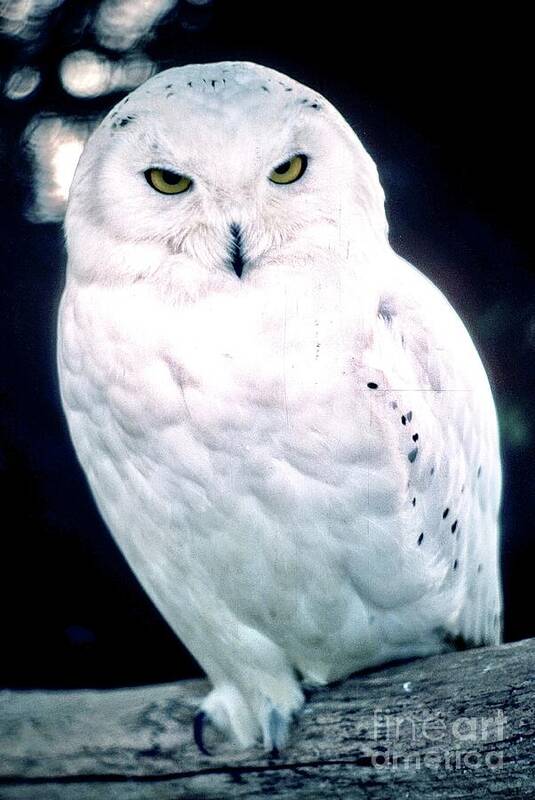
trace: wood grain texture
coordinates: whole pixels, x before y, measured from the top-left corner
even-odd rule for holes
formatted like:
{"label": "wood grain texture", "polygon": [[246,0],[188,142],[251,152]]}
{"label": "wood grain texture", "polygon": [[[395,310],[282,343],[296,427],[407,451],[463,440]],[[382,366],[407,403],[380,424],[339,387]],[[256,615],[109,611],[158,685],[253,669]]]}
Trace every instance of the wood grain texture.
{"label": "wood grain texture", "polygon": [[138,800],[286,797],[307,800],[325,795],[354,799],[425,798],[535,797],[535,706],[532,687],[535,664],[535,639],[493,648],[457,652],[374,670],[312,695],[285,751],[277,760],[257,749],[239,753],[213,736],[211,757],[199,754],[191,739],[192,716],[208,685],[203,681],[106,691],[3,691],[0,696],[0,797],[9,800]]}

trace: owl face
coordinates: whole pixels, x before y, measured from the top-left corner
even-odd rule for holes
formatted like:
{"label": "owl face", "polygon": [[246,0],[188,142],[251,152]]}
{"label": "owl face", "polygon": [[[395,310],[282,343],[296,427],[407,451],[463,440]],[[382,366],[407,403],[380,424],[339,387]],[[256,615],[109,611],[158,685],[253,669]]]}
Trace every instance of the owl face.
{"label": "owl face", "polygon": [[[339,245],[342,239],[372,235],[384,236],[386,226],[383,208],[383,195],[374,165],[350,127],[324,97],[281,74],[253,64],[223,63],[176,68],[159,73],[118,104],[108,115],[86,146],[73,183],[67,218],[67,234],[70,251],[83,249],[89,225],[92,229],[91,240],[117,248],[137,246],[145,252],[144,265],[150,259],[153,272],[159,257],[194,263],[195,269],[243,280],[264,261],[283,259],[288,252],[320,242],[328,249]],[[122,258],[121,273],[139,276],[139,262]],[[92,262],[89,253],[81,261]]]}

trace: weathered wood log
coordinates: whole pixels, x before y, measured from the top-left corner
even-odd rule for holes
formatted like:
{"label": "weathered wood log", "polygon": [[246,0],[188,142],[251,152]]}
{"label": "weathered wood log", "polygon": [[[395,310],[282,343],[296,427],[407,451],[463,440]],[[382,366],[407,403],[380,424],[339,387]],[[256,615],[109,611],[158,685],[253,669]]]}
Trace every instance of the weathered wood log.
{"label": "weathered wood log", "polygon": [[264,796],[313,800],[326,794],[344,798],[411,799],[535,797],[535,706],[532,686],[535,663],[535,639],[493,648],[452,653],[374,670],[312,695],[285,751],[277,760],[257,749],[236,753],[225,742],[213,741],[213,756],[203,756],[192,743],[191,728],[193,713],[208,687],[204,681],[105,691],[4,691],[0,696],[0,797],[11,800],[156,800],[186,798],[254,798]]}

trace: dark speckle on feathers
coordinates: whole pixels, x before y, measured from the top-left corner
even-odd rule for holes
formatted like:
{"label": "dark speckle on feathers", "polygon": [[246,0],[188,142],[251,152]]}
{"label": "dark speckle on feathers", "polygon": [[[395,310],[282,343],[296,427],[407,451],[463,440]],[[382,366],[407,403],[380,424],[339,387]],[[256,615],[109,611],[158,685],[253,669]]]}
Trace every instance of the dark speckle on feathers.
{"label": "dark speckle on feathers", "polygon": [[425,533],[421,532],[418,538],[417,543],[419,547],[422,543],[424,538],[424,534]]}
{"label": "dark speckle on feathers", "polygon": [[408,454],[408,460],[412,463],[414,463],[418,453],[418,447],[414,447]]}
{"label": "dark speckle on feathers", "polygon": [[458,520],[455,520],[451,526],[451,532],[454,533],[455,533],[458,524]]}
{"label": "dark speckle on feathers", "polygon": [[453,568],[455,571],[458,567],[458,561],[456,558],[453,563]]}
{"label": "dark speckle on feathers", "polygon": [[119,128],[124,128],[137,118],[133,115],[128,115],[118,120],[114,121],[112,125],[112,130],[116,130]]}
{"label": "dark speckle on feathers", "polygon": [[416,504],[416,497],[413,497],[412,502],[413,508]]}
{"label": "dark speckle on feathers", "polygon": [[393,311],[386,299],[381,299],[379,303],[378,308],[377,314],[379,318],[381,318],[388,324],[392,322],[393,315]]}
{"label": "dark speckle on feathers", "polygon": [[410,422],[411,422],[412,418],[412,411],[408,411],[406,417],[407,415],[407,421]]}
{"label": "dark speckle on feathers", "polygon": [[403,425],[406,425],[407,419],[406,421],[406,416],[404,415],[401,416],[401,421]]}
{"label": "dark speckle on feathers", "polygon": [[416,434],[413,434],[412,438],[414,442],[418,441],[419,437],[418,433],[414,433]]}
{"label": "dark speckle on feathers", "polygon": [[445,508],[442,515],[443,519],[444,519],[448,516],[449,512],[449,507]]}
{"label": "dark speckle on feathers", "polygon": [[368,388],[372,389],[376,389],[378,388],[378,384],[374,382],[368,382],[367,385]]}

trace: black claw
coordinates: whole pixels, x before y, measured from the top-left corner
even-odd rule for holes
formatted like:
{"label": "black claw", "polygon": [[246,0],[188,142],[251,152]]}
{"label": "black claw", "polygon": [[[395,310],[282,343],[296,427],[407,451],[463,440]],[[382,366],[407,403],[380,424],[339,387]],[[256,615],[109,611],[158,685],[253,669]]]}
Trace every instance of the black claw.
{"label": "black claw", "polygon": [[193,732],[194,740],[200,752],[208,756],[212,755],[210,751],[205,747],[203,735],[204,725],[208,718],[206,713],[202,710],[200,710],[195,715],[193,723]]}

